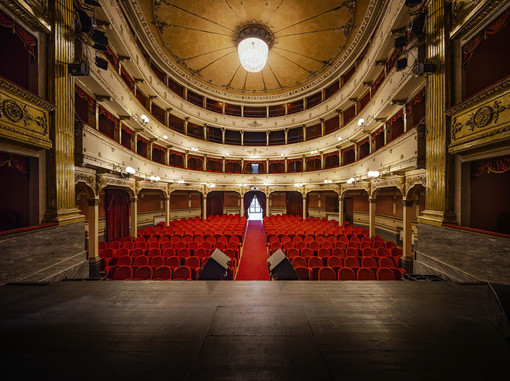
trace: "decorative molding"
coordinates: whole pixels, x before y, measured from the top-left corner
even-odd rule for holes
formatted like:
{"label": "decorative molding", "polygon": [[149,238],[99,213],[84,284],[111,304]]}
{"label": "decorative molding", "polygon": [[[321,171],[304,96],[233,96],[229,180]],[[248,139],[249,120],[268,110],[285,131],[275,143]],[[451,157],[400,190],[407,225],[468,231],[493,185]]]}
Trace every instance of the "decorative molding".
{"label": "decorative molding", "polygon": [[400,192],[403,197],[405,194],[404,190],[405,184],[403,176],[398,176],[400,177],[382,179],[378,179],[371,182],[371,187],[370,198],[375,198],[376,191],[386,188],[397,188]]}
{"label": "decorative molding", "polygon": [[416,175],[406,176],[405,181],[405,195],[404,193],[405,198],[407,198],[411,189],[415,187],[417,185],[421,185],[425,188],[427,183],[426,174],[426,172]]}
{"label": "decorative molding", "polygon": [[165,197],[169,196],[168,195],[168,184],[166,183],[158,182],[154,183],[150,181],[142,180],[137,180],[135,183],[135,194],[137,195],[139,194],[141,190],[155,190],[162,191]]}
{"label": "decorative molding", "polygon": [[447,111],[447,115],[452,117],[450,137],[451,142],[449,148],[450,153],[455,153],[460,152],[510,139],[510,76],[506,79],[487,89],[481,93],[455,106]]}
{"label": "decorative molding", "polygon": [[452,0],[452,12],[453,24],[450,33],[450,38],[461,38],[463,41],[469,39],[473,34],[477,32],[480,27],[488,21],[502,8],[507,4],[507,0]]}
{"label": "decorative molding", "polygon": [[52,142],[50,138],[49,123],[50,118],[49,113],[55,108],[52,104],[24,89],[3,78],[0,78],[0,135],[7,138],[46,149],[52,148]]}
{"label": "decorative molding", "polygon": [[82,171],[81,167],[76,167],[75,170],[75,185],[78,185],[80,183],[84,183],[90,192],[89,197],[94,196],[92,197],[97,197],[98,193],[96,192],[97,190],[96,174],[93,172],[88,172]]}
{"label": "decorative molding", "polygon": [[16,0],[1,0],[1,3],[7,7],[12,12],[22,21],[33,29],[48,33],[51,31],[52,27],[50,23],[49,16],[48,0],[26,0],[22,1]]}
{"label": "decorative molding", "polygon": [[128,189],[131,197],[137,197],[135,185],[135,179],[132,178],[128,179],[124,179],[110,174],[101,174],[97,176],[97,182],[96,191],[98,195],[104,188],[108,186],[124,188]]}
{"label": "decorative molding", "polygon": [[[306,93],[315,90],[327,81],[339,76],[340,72],[344,71],[354,60],[355,56],[363,50],[362,44],[367,41],[379,22],[387,15],[391,7],[387,6],[389,0],[370,0],[366,13],[356,35],[346,51],[329,70],[319,77],[301,87],[282,94],[277,94],[266,96],[257,96],[245,94],[235,94],[211,87],[203,81],[198,81],[193,73],[189,73],[173,63],[159,45],[155,37],[149,28],[149,24],[143,15],[140,5],[137,1],[129,2],[113,2],[116,8],[122,7],[141,40],[146,47],[150,47],[152,55],[157,57],[167,73],[173,73],[180,78],[180,82],[192,89],[199,89],[207,96],[212,95],[227,100],[263,102],[276,101],[301,96]],[[399,1],[401,7],[404,1]],[[346,3],[351,3],[351,0]]]}

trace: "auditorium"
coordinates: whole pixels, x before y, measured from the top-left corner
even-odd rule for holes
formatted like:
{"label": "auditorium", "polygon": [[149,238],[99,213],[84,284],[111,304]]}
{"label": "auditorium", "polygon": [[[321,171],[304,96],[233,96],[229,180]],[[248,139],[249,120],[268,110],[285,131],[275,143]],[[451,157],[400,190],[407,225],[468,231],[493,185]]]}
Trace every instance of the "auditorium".
{"label": "auditorium", "polygon": [[0,0],[0,323],[2,380],[136,379],[213,380],[480,380],[508,378],[510,347],[510,1],[501,0]]}

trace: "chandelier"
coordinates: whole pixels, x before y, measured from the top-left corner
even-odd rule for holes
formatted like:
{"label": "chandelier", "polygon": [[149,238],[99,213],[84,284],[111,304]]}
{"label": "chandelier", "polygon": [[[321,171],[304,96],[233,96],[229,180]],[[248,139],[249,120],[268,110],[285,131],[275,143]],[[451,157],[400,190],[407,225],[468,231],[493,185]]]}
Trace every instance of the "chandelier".
{"label": "chandelier", "polygon": [[269,28],[259,24],[253,23],[238,27],[234,40],[234,42],[238,47],[238,53],[241,64],[246,71],[255,73],[261,71],[267,62],[269,49],[271,48],[274,41],[274,37],[273,34]]}
{"label": "chandelier", "polygon": [[257,72],[261,71],[264,67],[266,63],[268,56],[268,46],[263,40],[254,37],[250,37],[243,40],[239,43],[238,48],[238,52],[241,64],[246,71],[251,72]]}

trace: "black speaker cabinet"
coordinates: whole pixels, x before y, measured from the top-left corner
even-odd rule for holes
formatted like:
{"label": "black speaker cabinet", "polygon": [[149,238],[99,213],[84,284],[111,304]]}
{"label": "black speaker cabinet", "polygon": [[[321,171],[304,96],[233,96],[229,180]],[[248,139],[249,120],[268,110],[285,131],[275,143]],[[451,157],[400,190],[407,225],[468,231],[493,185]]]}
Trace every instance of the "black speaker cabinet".
{"label": "black speaker cabinet", "polygon": [[509,323],[510,309],[510,286],[502,284],[490,283],[488,292],[489,300],[488,308],[490,321],[494,324],[503,337],[510,339],[510,327]]}
{"label": "black speaker cabinet", "polygon": [[216,249],[208,260],[205,264],[199,276],[198,280],[224,280],[229,277],[230,267],[229,268],[230,261],[230,257],[226,256],[220,249]]}
{"label": "black speaker cabinet", "polygon": [[269,270],[270,275],[272,279],[279,280],[299,280],[298,276],[294,268],[291,263],[280,248],[267,259]]}

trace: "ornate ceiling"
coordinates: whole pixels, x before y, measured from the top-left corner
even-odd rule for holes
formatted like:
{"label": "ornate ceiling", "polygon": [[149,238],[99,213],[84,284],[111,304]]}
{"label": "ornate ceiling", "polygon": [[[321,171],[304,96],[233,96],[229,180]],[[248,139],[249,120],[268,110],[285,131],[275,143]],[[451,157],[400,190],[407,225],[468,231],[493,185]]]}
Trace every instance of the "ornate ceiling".
{"label": "ornate ceiling", "polygon": [[[262,96],[292,93],[304,88],[315,87],[328,79],[332,71],[349,64],[366,42],[367,33],[380,13],[382,0],[241,0],[134,0],[135,5],[147,33],[157,46],[157,50],[164,53],[164,60],[179,68],[183,79],[195,81],[203,88],[211,88],[217,93],[235,94],[247,96]],[[236,45],[234,41],[238,28],[249,23],[259,23],[269,28],[275,36],[274,45],[270,48],[268,62],[260,73],[248,73],[240,64]]]}

